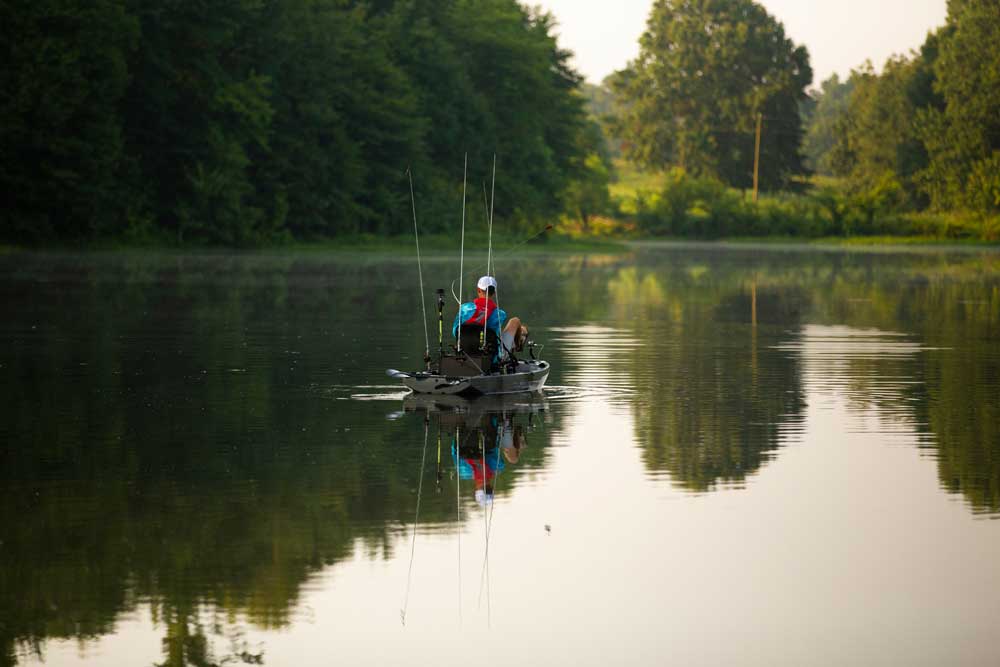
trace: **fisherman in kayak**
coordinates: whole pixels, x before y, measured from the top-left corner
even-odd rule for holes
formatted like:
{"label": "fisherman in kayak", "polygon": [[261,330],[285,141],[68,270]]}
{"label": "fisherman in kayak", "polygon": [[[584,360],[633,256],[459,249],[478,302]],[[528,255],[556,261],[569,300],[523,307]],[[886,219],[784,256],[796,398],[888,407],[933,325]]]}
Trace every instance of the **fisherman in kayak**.
{"label": "fisherman in kayak", "polygon": [[501,345],[500,357],[505,359],[511,351],[521,351],[529,333],[518,317],[511,317],[508,321],[506,312],[497,306],[496,300],[497,281],[491,276],[482,276],[477,283],[477,297],[474,301],[461,304],[453,324],[452,332],[454,337],[458,339],[460,326],[478,326],[497,332]]}

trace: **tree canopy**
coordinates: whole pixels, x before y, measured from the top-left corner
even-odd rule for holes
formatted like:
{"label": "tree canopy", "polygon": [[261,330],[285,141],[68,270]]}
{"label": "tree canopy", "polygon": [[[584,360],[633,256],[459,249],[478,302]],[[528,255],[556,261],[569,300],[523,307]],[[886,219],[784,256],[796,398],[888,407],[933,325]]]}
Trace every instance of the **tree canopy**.
{"label": "tree canopy", "polygon": [[940,208],[953,207],[996,213],[1000,212],[1000,50],[996,47],[1000,39],[1000,4],[992,0],[949,0],[946,33],[940,42],[940,52],[934,63],[933,89],[941,98],[943,108],[930,108],[920,115],[919,132],[930,157],[928,166],[921,176],[924,189],[934,205]]}
{"label": "tree canopy", "polygon": [[10,56],[1,79],[7,94],[0,104],[0,188],[14,204],[0,217],[0,238],[28,243],[113,237],[147,237],[183,243],[253,244],[290,235],[300,238],[362,232],[380,234],[403,231],[411,224],[406,171],[414,173],[418,208],[427,229],[446,229],[459,217],[463,153],[469,152],[470,184],[484,180],[495,152],[500,166],[496,214],[516,222],[551,216],[561,211],[563,193],[586,156],[580,139],[585,117],[578,76],[567,63],[571,54],[557,45],[552,16],[508,0],[387,0],[365,3],[342,0],[227,0],[211,3],[183,0],[149,3],[136,0],[15,0],[0,5],[0,30]]}
{"label": "tree canopy", "polygon": [[852,72],[848,82],[830,81],[817,93],[817,106],[810,120],[807,147],[818,169],[846,178],[850,188],[883,199],[891,199],[904,208],[967,211],[985,219],[1000,212],[1000,55],[995,47],[1000,38],[1000,5],[987,0],[950,0],[947,24],[929,34],[918,52],[890,58],[878,73],[870,63]]}
{"label": "tree canopy", "polygon": [[628,157],[649,168],[682,167],[693,174],[714,176],[733,186],[744,187],[752,182],[756,116],[761,113],[767,126],[761,146],[760,174],[762,186],[774,189],[785,185],[790,177],[804,171],[800,151],[803,131],[798,108],[813,77],[807,50],[788,39],[781,23],[753,0],[707,0],[701,3],[684,0],[656,0],[640,42],[640,55],[627,68],[614,76],[611,81],[620,105],[618,127]]}
{"label": "tree canopy", "polygon": [[842,82],[836,73],[823,82],[818,90],[814,91],[807,106],[806,121],[806,132],[803,145],[807,166],[816,173],[830,175],[834,173],[831,154],[840,133],[840,121],[842,115],[849,105],[850,95],[855,82],[851,79]]}

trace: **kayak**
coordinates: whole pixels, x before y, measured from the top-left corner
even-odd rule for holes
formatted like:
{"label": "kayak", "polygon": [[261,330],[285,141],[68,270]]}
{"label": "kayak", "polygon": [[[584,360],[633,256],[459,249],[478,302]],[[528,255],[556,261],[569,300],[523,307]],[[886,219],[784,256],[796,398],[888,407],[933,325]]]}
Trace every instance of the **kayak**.
{"label": "kayak", "polygon": [[428,371],[406,372],[390,369],[386,370],[389,376],[401,381],[403,385],[417,393],[424,394],[455,395],[468,397],[537,392],[542,390],[549,374],[550,366],[546,360],[518,360],[514,366],[502,369],[507,372],[494,372],[463,376],[445,375]]}

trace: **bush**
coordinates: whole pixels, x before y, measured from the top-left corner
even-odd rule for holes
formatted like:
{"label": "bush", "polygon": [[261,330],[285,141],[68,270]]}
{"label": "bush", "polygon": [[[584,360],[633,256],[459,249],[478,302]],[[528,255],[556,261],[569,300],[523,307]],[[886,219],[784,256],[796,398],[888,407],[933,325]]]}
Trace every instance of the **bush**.
{"label": "bush", "polygon": [[692,177],[679,168],[667,173],[662,189],[655,193],[638,193],[635,203],[635,228],[639,234],[707,239],[774,236],[807,238],[859,236],[918,236],[948,239],[976,238],[986,240],[1000,240],[1000,217],[961,213],[920,213],[907,211],[907,197],[899,180],[889,173],[865,190],[848,190],[831,184],[816,188],[805,194],[781,193],[765,196],[755,203],[714,179]]}
{"label": "bush", "polygon": [[650,234],[704,238],[718,238],[729,235],[740,234],[748,222],[745,207],[739,195],[714,179],[690,177],[683,169],[675,168],[669,172],[662,190],[653,196],[639,195],[637,201],[637,225],[640,231]]}

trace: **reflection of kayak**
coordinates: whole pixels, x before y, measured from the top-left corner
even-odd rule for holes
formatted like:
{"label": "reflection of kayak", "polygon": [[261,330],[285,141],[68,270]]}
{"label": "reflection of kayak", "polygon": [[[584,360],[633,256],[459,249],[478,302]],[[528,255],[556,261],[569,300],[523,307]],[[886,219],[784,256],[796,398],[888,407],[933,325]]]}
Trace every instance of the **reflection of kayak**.
{"label": "reflection of kayak", "polygon": [[405,411],[412,412],[443,413],[454,412],[470,414],[488,413],[533,414],[546,411],[548,406],[543,393],[527,393],[467,398],[456,395],[434,395],[414,393],[406,395],[403,399],[403,407]]}
{"label": "reflection of kayak", "polygon": [[475,479],[474,470],[486,452],[491,452],[500,469],[504,462],[517,463],[521,449],[526,445],[526,434],[534,429],[538,420],[544,421],[548,405],[542,393],[467,398],[453,395],[431,395],[414,393],[403,397],[403,413],[422,414],[427,423],[436,422],[439,435],[452,442],[452,453],[457,466],[465,471],[461,479]]}
{"label": "reflection of kayak", "polygon": [[550,370],[549,363],[541,360],[518,361],[512,372],[502,373],[487,373],[464,376],[452,376],[424,371],[408,373],[391,369],[387,372],[389,376],[401,380],[403,384],[415,392],[422,394],[473,396],[494,395],[538,392],[543,388]]}

